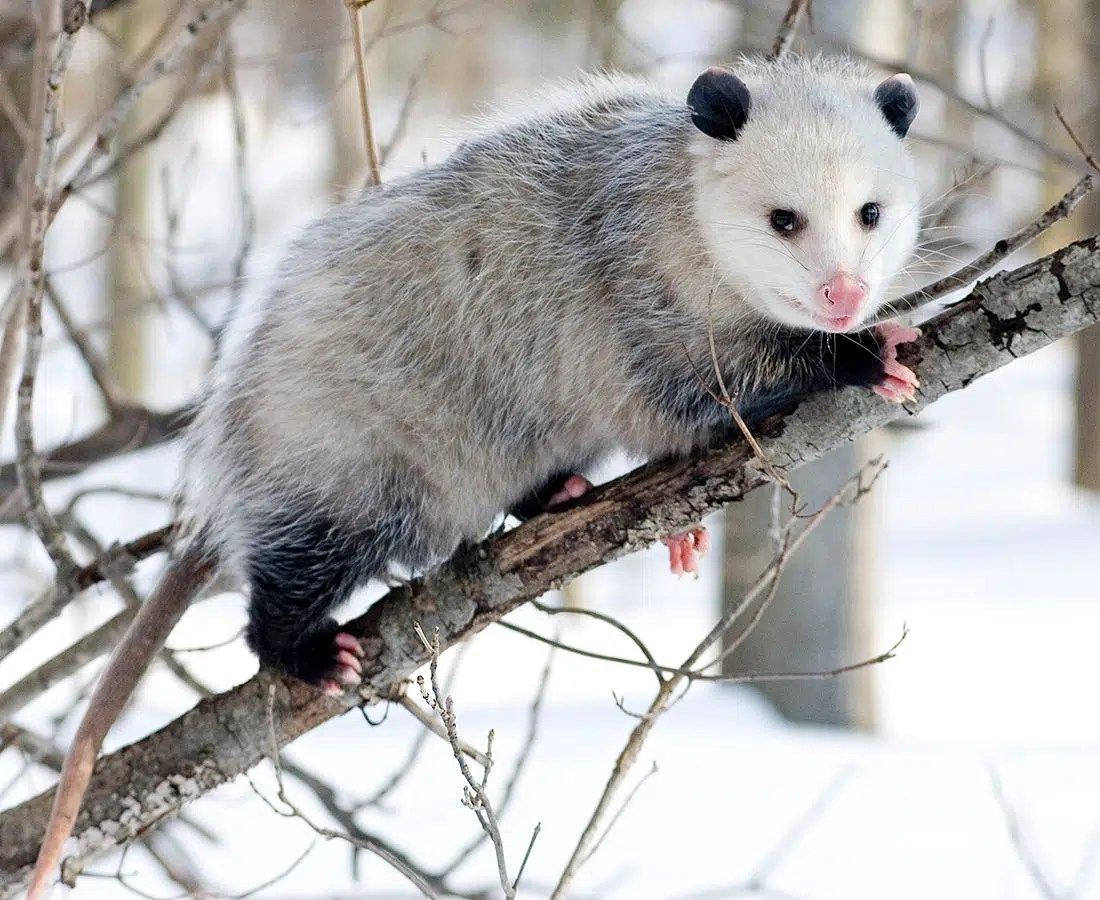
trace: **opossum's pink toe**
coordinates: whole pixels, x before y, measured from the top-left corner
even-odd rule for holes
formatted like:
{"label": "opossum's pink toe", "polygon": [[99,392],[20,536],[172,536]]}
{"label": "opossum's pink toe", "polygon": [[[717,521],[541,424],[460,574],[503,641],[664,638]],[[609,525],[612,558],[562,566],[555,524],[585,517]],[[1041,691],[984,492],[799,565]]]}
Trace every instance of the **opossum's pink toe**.
{"label": "opossum's pink toe", "polygon": [[550,506],[558,505],[580,497],[593,488],[592,483],[582,475],[574,474],[563,483],[561,488],[550,497],[548,504]]}
{"label": "opossum's pink toe", "polygon": [[358,675],[362,675],[362,666],[358,657],[346,650],[339,650],[336,656],[337,664],[341,666],[352,670]]}
{"label": "opossum's pink toe", "polygon": [[673,574],[697,573],[699,558],[709,550],[710,543],[707,531],[703,526],[697,526],[691,530],[664,538],[662,542],[668,547],[670,570]]}
{"label": "opossum's pink toe", "polygon": [[320,683],[320,687],[326,695],[337,697],[342,696],[343,690],[341,686],[334,679],[323,679]]}
{"label": "opossum's pink toe", "polygon": [[338,632],[335,636],[334,640],[337,647],[341,650],[346,651],[359,658],[363,657],[364,651],[358,639],[348,633],[342,632]]}

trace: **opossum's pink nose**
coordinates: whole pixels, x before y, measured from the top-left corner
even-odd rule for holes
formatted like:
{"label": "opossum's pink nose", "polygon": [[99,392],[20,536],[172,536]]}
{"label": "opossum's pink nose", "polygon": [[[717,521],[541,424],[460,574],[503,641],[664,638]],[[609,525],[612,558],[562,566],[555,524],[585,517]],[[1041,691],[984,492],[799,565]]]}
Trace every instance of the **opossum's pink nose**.
{"label": "opossum's pink nose", "polygon": [[857,315],[867,297],[866,285],[861,281],[846,273],[837,273],[819,289],[822,302],[822,311],[826,317],[846,318]]}

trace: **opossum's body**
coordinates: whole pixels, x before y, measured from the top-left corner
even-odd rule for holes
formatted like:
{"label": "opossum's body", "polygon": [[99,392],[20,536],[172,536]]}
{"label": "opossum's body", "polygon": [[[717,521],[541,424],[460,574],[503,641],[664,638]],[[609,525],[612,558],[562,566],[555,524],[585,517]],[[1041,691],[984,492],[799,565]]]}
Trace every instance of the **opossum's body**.
{"label": "opossum's body", "polygon": [[[730,415],[712,396],[711,332],[726,386],[750,420],[807,391],[844,384],[875,384],[885,376],[875,333],[837,336],[780,324],[746,278],[731,277],[723,255],[763,256],[752,233],[704,217],[744,203],[723,181],[741,178],[757,181],[787,164],[786,189],[775,185],[776,205],[793,204],[808,178],[818,193],[834,189],[819,181],[823,155],[838,169],[838,181],[868,174],[867,132],[907,165],[908,157],[873,101],[870,87],[846,66],[796,62],[781,67],[745,66],[758,140],[793,117],[800,139],[819,145],[778,144],[777,158],[727,174],[726,146],[697,129],[689,109],[636,82],[604,79],[577,90],[563,107],[468,140],[445,162],[365,194],[330,211],[297,241],[272,294],[223,366],[191,435],[186,492],[192,519],[217,540],[217,556],[243,574],[251,590],[250,642],[262,659],[308,679],[321,678],[332,668],[334,625],[326,614],[351,588],[395,565],[418,569],[446,559],[462,541],[482,537],[496,517],[618,448],[647,457],[684,453],[725,431]],[[896,192],[902,205],[914,199],[911,173],[870,173],[869,195]],[[904,259],[913,243],[903,215],[900,254]]]}

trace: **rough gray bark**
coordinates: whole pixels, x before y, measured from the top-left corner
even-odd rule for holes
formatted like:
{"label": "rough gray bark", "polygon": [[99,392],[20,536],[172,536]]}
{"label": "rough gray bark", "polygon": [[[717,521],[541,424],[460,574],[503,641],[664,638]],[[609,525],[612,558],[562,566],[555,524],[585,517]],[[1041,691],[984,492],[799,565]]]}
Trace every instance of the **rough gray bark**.
{"label": "rough gray bark", "polygon": [[[444,568],[388,594],[346,628],[366,640],[364,699],[383,697],[428,660],[426,651],[412,629],[417,622],[430,634],[437,628],[443,649],[468,637],[523,603],[577,575],[699,521],[707,513],[736,500],[768,480],[748,447],[739,442],[692,459],[648,465],[591,493],[574,507],[543,515],[506,534],[492,538]],[[788,414],[773,417],[757,429],[763,449],[778,468],[791,470],[889,421],[917,410],[1011,361],[1100,321],[1100,237],[1092,237],[978,286],[968,298],[933,319],[905,362],[916,365],[923,385],[909,411],[885,403],[870,392],[853,389],[809,398]],[[94,855],[134,839],[206,792],[234,778],[263,759],[271,749],[266,714],[270,695],[279,746],[350,708],[302,684],[262,672],[243,685],[202,702],[163,729],[100,760],[74,833],[75,847],[65,870],[71,877]],[[0,815],[0,897],[14,896],[34,860],[53,798],[49,791]]]}

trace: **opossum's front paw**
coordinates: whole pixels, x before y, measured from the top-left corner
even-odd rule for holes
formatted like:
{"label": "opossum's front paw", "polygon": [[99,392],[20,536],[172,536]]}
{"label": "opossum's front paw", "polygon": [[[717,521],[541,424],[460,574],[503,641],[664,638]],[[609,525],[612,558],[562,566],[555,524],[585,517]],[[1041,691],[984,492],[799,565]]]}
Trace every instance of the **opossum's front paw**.
{"label": "opossum's front paw", "polygon": [[670,569],[673,574],[680,575],[687,573],[696,573],[698,569],[698,561],[709,549],[709,536],[705,527],[698,526],[685,532],[679,533],[662,539],[669,552]]}
{"label": "opossum's front paw", "polygon": [[878,395],[891,402],[902,403],[915,400],[915,390],[921,386],[915,372],[897,360],[897,347],[902,344],[915,342],[921,335],[920,329],[906,326],[894,321],[886,321],[877,326],[877,333],[880,340],[880,358],[883,369],[881,379],[871,387]]}

